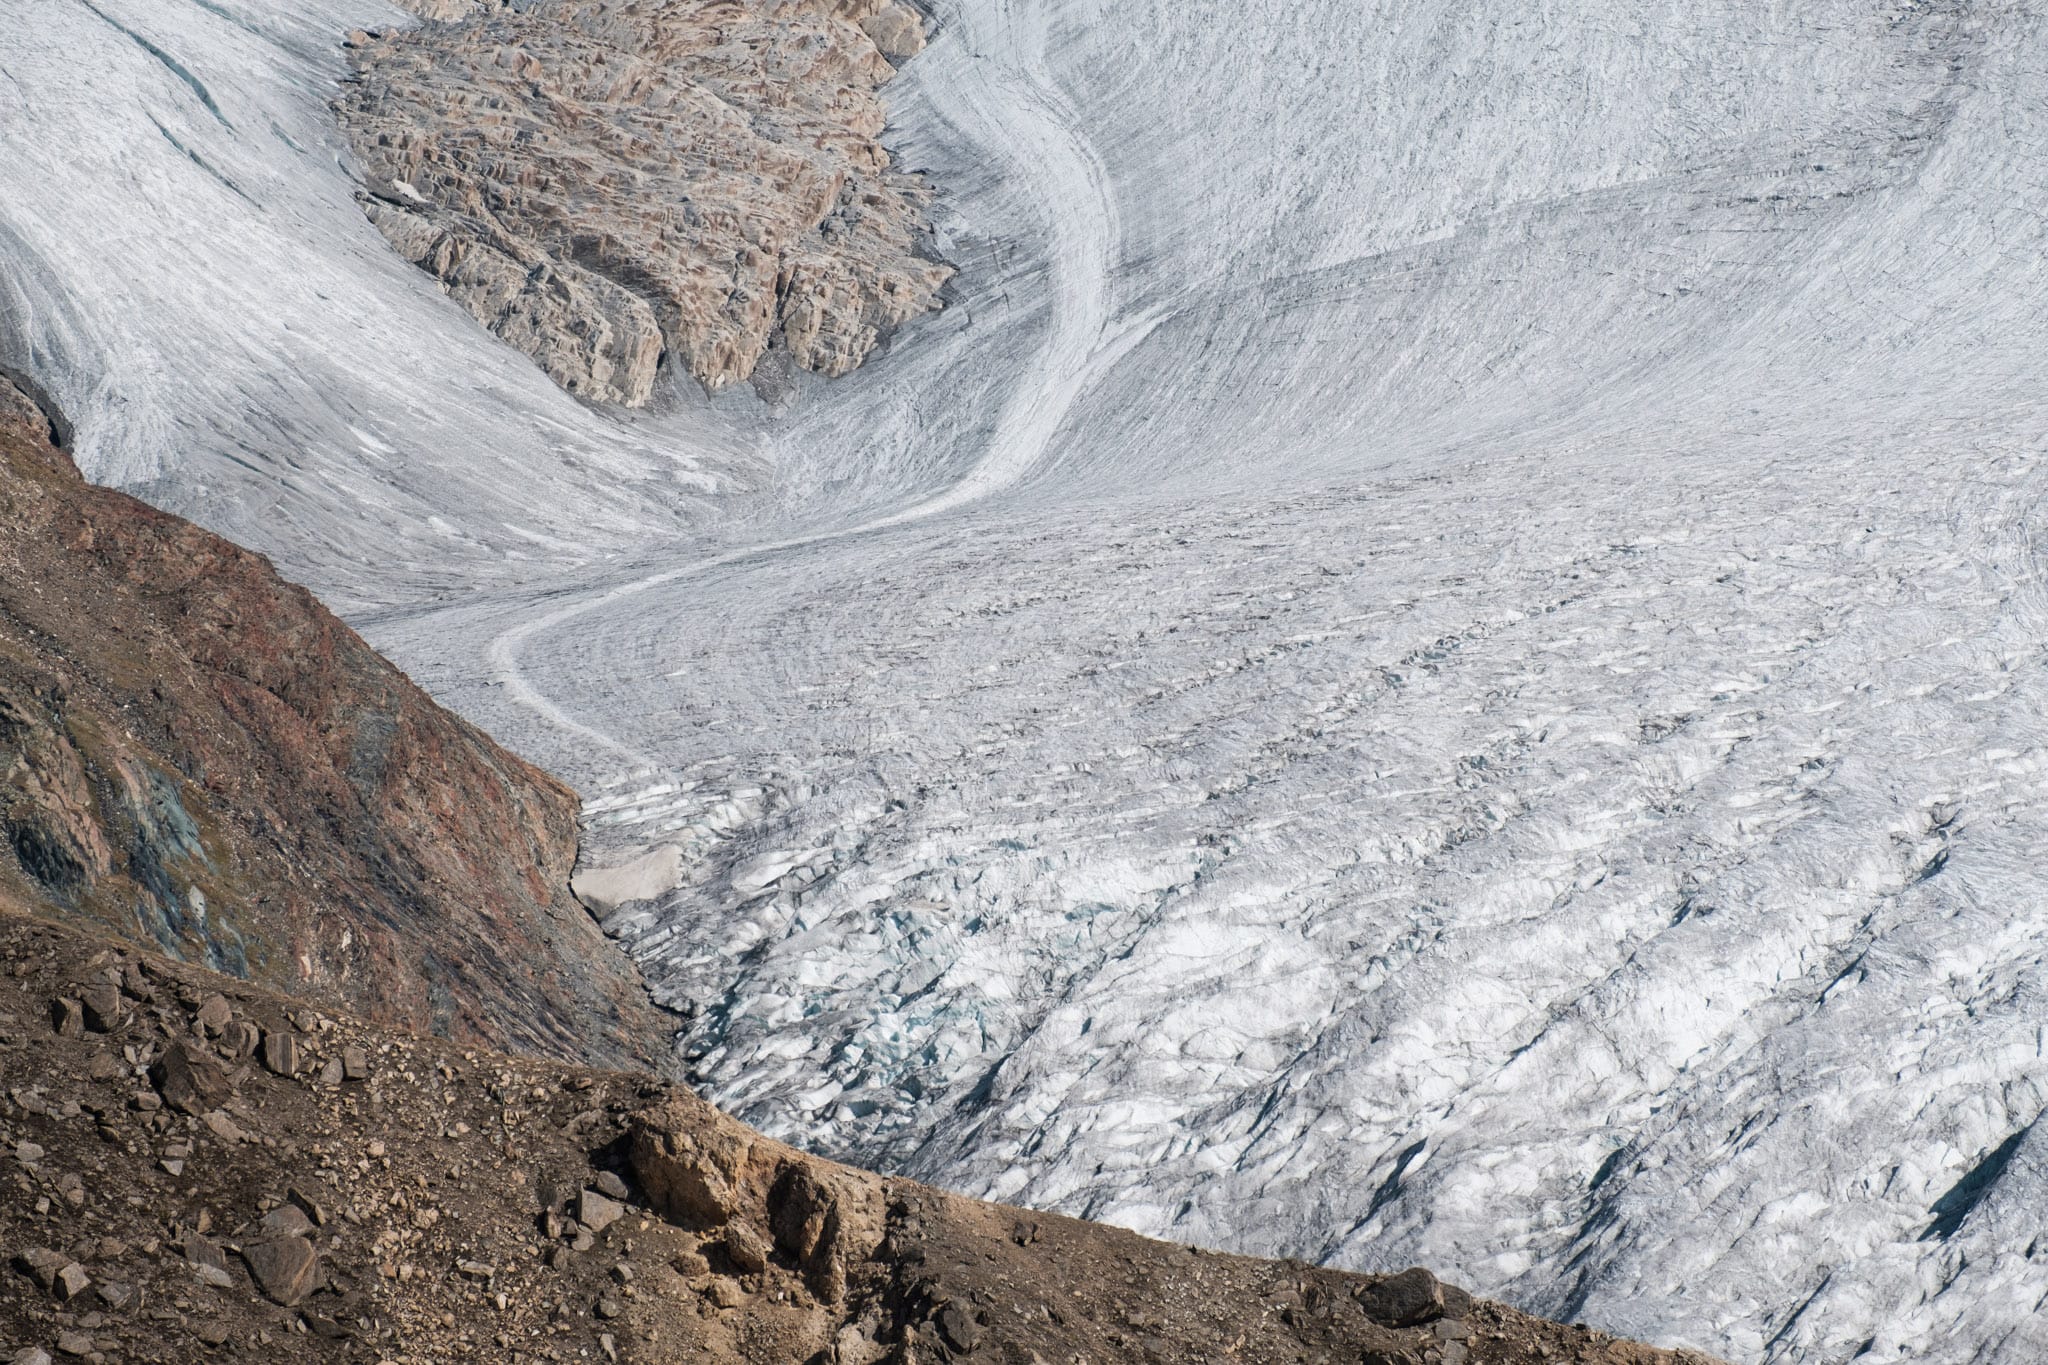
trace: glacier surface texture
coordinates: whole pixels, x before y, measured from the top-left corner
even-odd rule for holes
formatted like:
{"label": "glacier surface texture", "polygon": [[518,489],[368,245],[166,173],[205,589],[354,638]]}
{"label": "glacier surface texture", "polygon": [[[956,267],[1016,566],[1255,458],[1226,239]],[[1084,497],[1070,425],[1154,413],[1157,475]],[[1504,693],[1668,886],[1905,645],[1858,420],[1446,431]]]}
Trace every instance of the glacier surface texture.
{"label": "glacier surface texture", "polygon": [[772,1133],[957,1188],[1215,1245],[1378,1269],[1419,1262],[1526,1308],[1747,1361],[2048,1360],[2048,1128],[2048,594],[2042,563],[2048,444],[2048,8],[2034,0],[1699,0],[1682,6],[1516,0],[941,0],[930,46],[890,87],[898,162],[932,173],[951,301],[854,375],[778,403],[676,390],[634,415],[577,405],[392,253],[365,219],[330,109],[344,28],[403,22],[374,0],[7,0],[0,32],[0,363],[35,374],[72,415],[82,465],[270,553],[448,701],[589,793],[586,891],[686,1024],[679,1042],[709,1096]]}

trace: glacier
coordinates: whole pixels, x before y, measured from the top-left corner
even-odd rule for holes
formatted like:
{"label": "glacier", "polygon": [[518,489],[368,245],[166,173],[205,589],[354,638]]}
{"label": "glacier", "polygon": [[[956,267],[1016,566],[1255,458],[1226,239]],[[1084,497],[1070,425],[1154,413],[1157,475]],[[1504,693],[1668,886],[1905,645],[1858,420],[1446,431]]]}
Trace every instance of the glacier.
{"label": "glacier", "polygon": [[780,403],[677,391],[645,414],[585,409],[480,330],[364,221],[328,106],[345,28],[402,21],[375,0],[13,0],[0,15],[0,364],[32,374],[71,414],[83,467],[272,554],[441,697],[588,793],[585,893],[684,1022],[678,1046],[708,1097],[780,1137],[959,1189],[1229,1248],[1378,1270],[1418,1261],[1525,1308],[1746,1361],[2036,1361],[2046,1358],[2048,1107],[2048,598],[2041,565],[2048,204],[2048,7],[2022,0],[1619,3],[948,0],[933,6],[933,45],[890,86],[896,155],[941,188],[937,240],[960,272],[949,304],[856,374]]}

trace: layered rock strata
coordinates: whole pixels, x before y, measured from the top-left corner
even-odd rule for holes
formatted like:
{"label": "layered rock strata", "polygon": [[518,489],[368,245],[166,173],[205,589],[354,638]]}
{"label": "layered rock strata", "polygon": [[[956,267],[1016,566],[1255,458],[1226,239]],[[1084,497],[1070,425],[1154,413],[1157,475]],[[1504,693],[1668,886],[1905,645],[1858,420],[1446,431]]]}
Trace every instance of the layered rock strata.
{"label": "layered rock strata", "polygon": [[1200,1252],[1097,1225],[972,1201],[824,1162],[761,1137],[678,1089],[634,1075],[539,1063],[400,1034],[13,912],[0,896],[0,1153],[12,1184],[0,1207],[0,1358],[159,1361],[716,1361],[868,1365],[955,1361],[1347,1362],[1390,1365],[1708,1365],[1702,1357],[1653,1349],[1478,1301],[1420,1269],[1379,1277]]}
{"label": "layered rock strata", "polygon": [[650,399],[665,358],[713,391],[750,376],[772,347],[808,370],[839,377],[858,366],[892,329],[936,306],[949,269],[919,253],[927,192],[917,177],[894,170],[879,140],[886,119],[879,90],[925,40],[919,17],[900,0],[563,0],[508,7],[473,0],[409,0],[428,22],[412,30],[350,37],[354,74],[336,104],[363,170],[367,212],[400,254],[437,278],[483,325],[536,360],[565,389],[593,401],[639,406]]}
{"label": "layered rock strata", "polygon": [[567,887],[577,839],[575,794],[443,710],[304,591],[281,581],[266,560],[120,493],[85,484],[51,435],[60,428],[12,385],[0,380],[0,888],[171,954],[427,1033],[545,1055],[623,1063],[665,1056],[669,1027]]}

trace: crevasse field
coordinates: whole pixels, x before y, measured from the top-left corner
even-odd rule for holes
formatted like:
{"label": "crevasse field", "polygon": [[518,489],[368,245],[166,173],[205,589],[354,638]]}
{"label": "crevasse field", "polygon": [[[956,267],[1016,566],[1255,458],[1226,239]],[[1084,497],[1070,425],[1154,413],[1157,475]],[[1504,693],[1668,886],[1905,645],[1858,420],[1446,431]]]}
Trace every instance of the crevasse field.
{"label": "crevasse field", "polygon": [[2048,592],[2041,563],[2048,416],[2048,7],[2033,0],[1552,5],[1521,0],[947,0],[892,97],[899,162],[931,171],[954,298],[859,373],[782,405],[678,390],[645,415],[583,409],[392,255],[353,202],[349,161],[328,109],[344,28],[400,21],[372,0],[6,0],[0,7],[0,362],[37,374],[73,417],[83,466],[273,554],[446,700],[587,792],[586,892],[686,1023],[678,1044],[707,1095],[776,1135],[948,1186],[1214,1245],[1378,1270],[1417,1261],[1522,1307],[1747,1361],[2037,1362],[2048,1357],[2048,1056]]}

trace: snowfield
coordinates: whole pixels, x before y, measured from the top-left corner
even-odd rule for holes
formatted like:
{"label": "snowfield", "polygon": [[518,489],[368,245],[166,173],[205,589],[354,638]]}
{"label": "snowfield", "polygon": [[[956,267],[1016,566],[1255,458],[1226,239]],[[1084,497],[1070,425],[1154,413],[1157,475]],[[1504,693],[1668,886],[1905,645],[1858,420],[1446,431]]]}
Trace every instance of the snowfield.
{"label": "snowfield", "polygon": [[391,18],[368,0],[21,0],[0,19],[0,361],[35,372],[72,412],[84,465],[272,553],[448,701],[588,794],[585,892],[686,1023],[678,1044],[710,1098],[776,1135],[957,1188],[1210,1244],[1378,1270],[1417,1261],[1524,1308],[1747,1361],[2035,1362],[2048,1357],[2048,1126],[2048,591],[2041,560],[2048,478],[2048,8],[2032,1],[1532,6],[1524,0],[950,1],[892,94],[900,161],[933,172],[956,298],[859,373],[781,406],[683,393],[631,419],[578,407],[394,257],[360,215],[326,106],[342,28]]}

